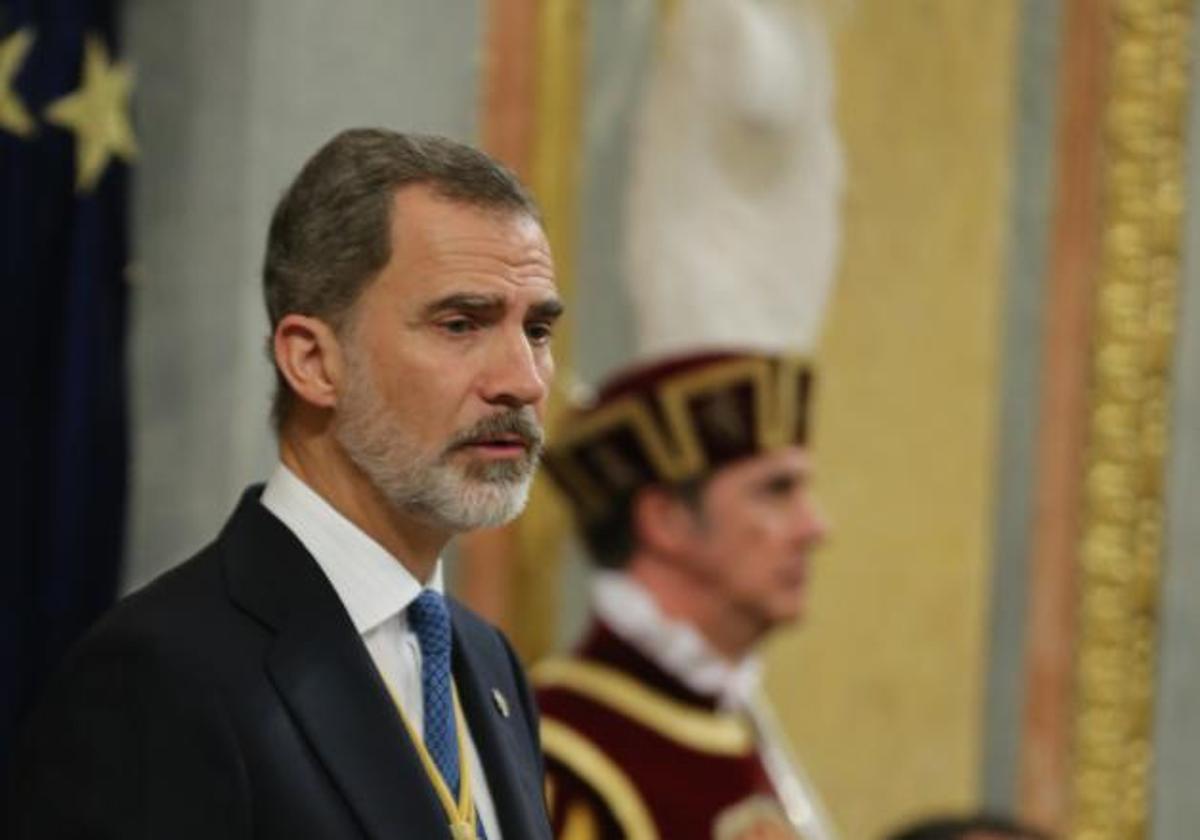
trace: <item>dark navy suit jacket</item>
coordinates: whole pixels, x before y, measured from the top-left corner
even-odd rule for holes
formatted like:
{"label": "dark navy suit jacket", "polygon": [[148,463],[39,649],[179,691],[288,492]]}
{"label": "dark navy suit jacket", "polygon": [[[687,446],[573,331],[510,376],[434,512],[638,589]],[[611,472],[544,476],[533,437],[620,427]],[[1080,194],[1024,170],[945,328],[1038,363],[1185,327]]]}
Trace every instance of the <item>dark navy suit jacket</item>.
{"label": "dark navy suit jacket", "polygon": [[[120,604],[76,648],[33,719],[18,759],[13,807],[15,837],[25,840],[186,838],[338,838],[433,840],[450,836],[444,813],[386,689],[345,610],[317,564],[291,532],[259,503],[259,487],[249,489],[215,543]],[[517,660],[502,634],[451,600],[455,679],[507,840],[550,839],[542,796],[542,771],[536,712]]]}

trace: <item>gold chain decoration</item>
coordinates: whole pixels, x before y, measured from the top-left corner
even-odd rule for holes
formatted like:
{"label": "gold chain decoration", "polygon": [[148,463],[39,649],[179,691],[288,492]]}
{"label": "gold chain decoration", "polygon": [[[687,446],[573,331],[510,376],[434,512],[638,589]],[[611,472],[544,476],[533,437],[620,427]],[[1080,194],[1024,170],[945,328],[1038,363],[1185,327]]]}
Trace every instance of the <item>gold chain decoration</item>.
{"label": "gold chain decoration", "polygon": [[1111,0],[1111,88],[1105,105],[1103,175],[1104,197],[1102,249],[1096,293],[1081,554],[1081,582],[1074,728],[1072,840],[1136,840],[1148,834],[1152,764],[1152,724],[1164,513],[1163,480],[1168,434],[1169,390],[1184,207],[1184,151],[1192,18],[1192,0]]}

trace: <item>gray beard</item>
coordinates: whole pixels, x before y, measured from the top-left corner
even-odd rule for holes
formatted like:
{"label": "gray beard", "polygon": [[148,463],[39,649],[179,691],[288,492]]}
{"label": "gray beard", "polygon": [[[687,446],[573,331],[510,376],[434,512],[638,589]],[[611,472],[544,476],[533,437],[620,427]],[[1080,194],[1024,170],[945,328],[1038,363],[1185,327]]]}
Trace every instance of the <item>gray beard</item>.
{"label": "gray beard", "polygon": [[[350,362],[348,387],[339,410],[333,435],[352,461],[396,509],[446,530],[457,532],[503,525],[517,518],[527,502],[541,445],[541,433],[532,409],[527,407],[492,417],[459,434],[436,457],[429,458],[392,418],[383,400],[360,365]],[[525,457],[511,461],[452,463],[456,451],[466,442],[488,431],[519,430],[533,441]]]}

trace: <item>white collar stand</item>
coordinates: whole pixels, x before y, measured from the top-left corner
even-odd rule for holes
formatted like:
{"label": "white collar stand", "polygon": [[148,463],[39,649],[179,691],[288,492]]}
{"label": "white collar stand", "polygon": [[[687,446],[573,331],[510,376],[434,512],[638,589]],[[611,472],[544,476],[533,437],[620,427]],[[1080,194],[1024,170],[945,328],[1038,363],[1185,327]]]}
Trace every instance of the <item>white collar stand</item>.
{"label": "white collar stand", "polygon": [[732,664],[720,656],[692,625],[670,618],[663,613],[649,591],[623,572],[604,571],[596,573],[593,591],[593,602],[597,616],[615,633],[675,679],[696,693],[717,698],[719,706],[729,709],[745,709],[751,704],[760,684],[762,668],[760,660],[752,655]]}

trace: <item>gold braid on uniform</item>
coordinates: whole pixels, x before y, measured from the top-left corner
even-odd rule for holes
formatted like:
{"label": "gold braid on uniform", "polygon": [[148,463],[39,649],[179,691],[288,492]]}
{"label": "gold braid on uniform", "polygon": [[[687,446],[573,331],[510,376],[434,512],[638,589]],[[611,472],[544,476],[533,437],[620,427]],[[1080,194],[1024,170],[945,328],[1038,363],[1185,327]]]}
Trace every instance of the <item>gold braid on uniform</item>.
{"label": "gold braid on uniform", "polygon": [[544,719],[541,724],[541,736],[543,749],[547,756],[563,765],[593,789],[609,809],[627,840],[659,840],[657,829],[648,809],[629,777],[591,741],[570,727],[551,719]]}
{"label": "gold braid on uniform", "polygon": [[750,723],[741,716],[703,711],[677,701],[649,688],[640,682],[608,666],[577,660],[547,660],[533,669],[533,683],[540,688],[565,688],[616,711],[664,737],[700,752],[731,756],[744,756],[755,750],[755,739]]}

